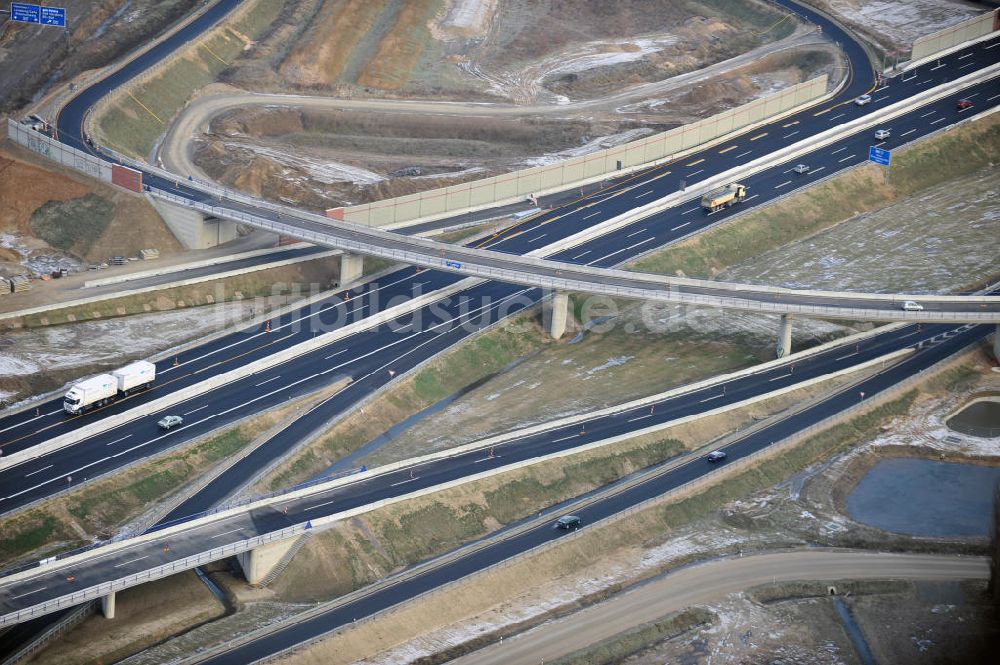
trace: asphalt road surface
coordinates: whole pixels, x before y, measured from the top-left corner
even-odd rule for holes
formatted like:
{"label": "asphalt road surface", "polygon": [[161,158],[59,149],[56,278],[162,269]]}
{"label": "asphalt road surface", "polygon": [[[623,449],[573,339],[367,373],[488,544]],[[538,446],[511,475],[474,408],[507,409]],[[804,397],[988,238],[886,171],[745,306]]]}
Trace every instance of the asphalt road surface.
{"label": "asphalt road surface", "polygon": [[691,606],[716,601],[729,594],[758,585],[778,581],[858,579],[931,580],[987,579],[989,575],[988,561],[985,557],[833,551],[818,549],[719,559],[681,568],[611,599],[452,661],[453,665],[537,665],[597,643],[636,626]]}

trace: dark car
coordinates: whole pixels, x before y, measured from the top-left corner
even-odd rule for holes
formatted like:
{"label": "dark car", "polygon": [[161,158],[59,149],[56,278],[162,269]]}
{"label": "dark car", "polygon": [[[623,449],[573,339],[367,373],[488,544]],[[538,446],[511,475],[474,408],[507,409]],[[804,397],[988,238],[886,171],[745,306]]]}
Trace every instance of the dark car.
{"label": "dark car", "polygon": [[972,107],[972,102],[967,99],[962,99],[957,102],[957,110],[961,111]]}
{"label": "dark car", "polygon": [[707,460],[710,462],[718,462],[724,460],[728,455],[723,451],[713,451],[707,455]]}
{"label": "dark car", "polygon": [[556,523],[556,527],[563,530],[574,530],[580,527],[582,522],[580,517],[573,515],[567,515],[559,518]]}

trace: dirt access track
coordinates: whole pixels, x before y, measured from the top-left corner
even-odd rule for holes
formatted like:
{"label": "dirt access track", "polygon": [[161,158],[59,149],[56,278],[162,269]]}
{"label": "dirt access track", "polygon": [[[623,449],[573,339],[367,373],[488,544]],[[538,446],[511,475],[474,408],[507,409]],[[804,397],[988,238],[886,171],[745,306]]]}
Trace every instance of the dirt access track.
{"label": "dirt access track", "polygon": [[[683,5],[621,3],[610,18],[590,3],[531,4],[518,1],[453,0],[424,23],[390,10],[391,3],[372,3],[370,22],[332,10],[343,5],[327,1],[296,35],[290,22],[276,27],[219,77],[223,83],[207,87],[175,118],[157,154],[167,169],[318,210],[427,190],[591,152],[704,117],[824,73],[834,86],[843,73],[838,48],[810,26],[755,0],[724,4],[711,0]],[[341,35],[355,23],[363,35],[356,43],[329,44],[318,38],[334,21]],[[418,32],[422,54],[408,56],[393,46],[405,23]],[[406,76],[374,76],[376,61],[407,62]]]}
{"label": "dirt access track", "polygon": [[498,665],[515,662],[550,662],[564,655],[670,613],[768,582],[802,580],[881,579],[941,580],[986,579],[989,575],[987,558],[932,555],[809,550],[719,559],[681,569],[631,591],[557,621],[547,623],[537,629],[453,661],[457,665]]}

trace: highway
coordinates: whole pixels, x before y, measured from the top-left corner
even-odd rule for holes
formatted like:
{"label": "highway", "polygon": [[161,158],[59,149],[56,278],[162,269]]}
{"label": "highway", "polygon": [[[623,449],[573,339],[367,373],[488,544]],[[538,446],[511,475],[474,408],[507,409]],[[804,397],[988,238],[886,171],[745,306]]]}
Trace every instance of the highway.
{"label": "highway", "polygon": [[[406,297],[413,293],[414,283],[419,282],[421,290],[425,291],[458,281],[457,276],[434,271],[417,272],[412,268],[407,268],[366,288],[363,293],[355,293],[350,301],[339,303],[330,302],[318,304],[317,312],[297,312],[276,323],[282,334],[266,334],[259,330],[237,332],[228,342],[240,346],[226,348],[227,342],[218,341],[197,352],[194,358],[184,360],[179,368],[164,367],[160,370],[172,382],[167,386],[162,385],[156,390],[175,388],[217,371],[224,365],[246,362],[249,358],[260,357],[276,349],[308,337],[316,331],[310,327],[337,314],[347,320],[356,320],[383,306],[374,302],[377,296],[394,294]],[[426,358],[465,337],[468,333],[435,333],[431,335],[413,335],[404,341],[393,343],[387,358],[385,342],[391,337],[382,338],[382,343],[354,339],[342,349],[327,352],[322,365],[323,371],[350,373],[356,382],[346,391],[314,411],[322,411],[325,418],[349,407],[369,391],[387,382],[391,378],[385,370],[390,366],[398,373],[416,365],[420,358]],[[509,234],[488,243],[489,247],[512,253],[530,251],[543,240],[547,243],[576,232],[585,226],[611,218],[635,205],[634,197],[647,191],[636,187],[657,187],[668,182],[673,184],[662,191],[676,190],[676,182],[666,177],[674,174],[664,174],[653,171],[617,184],[610,190],[545,215],[520,226]],[[558,256],[563,260],[602,266],[611,266],[661,244],[699,230],[732,214],[723,212],[708,218],[681,205],[677,210],[647,219],[598,240],[592,246],[583,245],[570,252],[561,252]],[[775,145],[787,145],[789,141],[822,130],[824,122],[830,122],[875,110],[879,104],[888,103],[890,98],[899,99],[913,91],[940,81],[941,77],[949,75],[949,68],[962,69],[994,61],[996,41],[974,48],[972,54],[955,54],[945,67],[913,77],[904,83],[895,79],[886,90],[875,92],[876,102],[866,107],[844,106],[820,116],[813,116],[808,112],[798,121],[803,127],[797,130],[795,123],[785,128],[785,134],[777,134],[777,126],[764,137],[753,139],[760,130],[744,139],[751,154],[775,149]],[[84,473],[111,470],[155,451],[197,435],[198,427],[192,425],[192,429],[185,432],[177,431],[172,443],[163,439],[153,442],[143,442],[144,447],[125,454],[95,463],[102,452],[95,442],[73,448],[88,448],[91,453],[80,453],[78,458],[64,465],[62,456],[47,470],[34,472],[49,481],[37,491],[33,490],[14,498],[10,496],[0,497],[0,512],[6,512],[33,499],[49,495],[56,487],[64,472],[80,467]],[[6,418],[0,421],[0,437],[12,437],[2,444],[7,453],[7,446],[13,446],[12,450],[22,449],[52,436],[59,431],[69,431],[78,425],[77,421],[62,422],[60,413],[47,404],[40,419],[34,420],[33,412],[15,414],[11,422]],[[268,444],[252,462],[242,466],[228,478],[224,478],[195,500],[195,506],[185,507],[189,512],[192,507],[205,508],[226,495],[237,477],[260,463],[290,448],[310,428],[303,426],[297,429],[289,428],[288,435],[272,446]],[[893,147],[946,125],[954,111],[953,99],[948,102],[941,102],[939,111],[929,107],[920,111],[929,115],[913,114],[893,122]],[[263,400],[217,416],[216,423],[224,422],[226,417],[237,418],[239,414],[259,409],[288,395],[304,393],[324,380],[314,377],[294,385],[305,373],[275,378],[270,375],[258,377],[254,388],[260,387],[263,382],[273,380],[282,388]],[[749,158],[744,149],[725,151],[708,151],[702,156],[693,156],[684,165],[704,158],[704,163],[690,165],[692,170],[683,174],[690,177],[689,186],[710,173],[725,169],[739,163],[738,159]],[[519,294],[533,303],[540,295],[537,290],[493,283],[479,286],[467,293],[469,303],[477,303],[487,296],[494,298],[493,302]],[[809,162],[813,168],[813,175],[800,180],[806,182],[822,173],[821,168],[830,173],[855,163],[850,160],[858,158],[850,147],[843,158],[836,155],[819,155],[796,159]],[[995,82],[970,91],[976,104],[975,112],[996,104],[995,97],[998,93]],[[790,190],[800,181],[782,185],[783,180],[772,180],[772,191],[767,197],[767,201]],[[855,76],[851,90],[844,94],[845,99],[864,91],[864,77]],[[764,191],[766,183],[748,180],[752,192]],[[501,316],[502,312],[496,311],[485,317],[481,327]],[[72,134],[62,130],[64,117],[60,116],[60,136],[69,141],[73,140]],[[656,225],[637,236],[627,236],[641,228],[638,224]],[[330,362],[338,353],[352,359],[351,364],[340,364],[340,359]],[[857,45],[846,34],[842,42],[850,50]],[[126,435],[132,437],[143,428],[149,433],[149,421]],[[384,329],[371,333],[370,337],[374,340],[388,332]],[[0,480],[6,490],[8,478],[6,469]],[[216,406],[216,401],[211,399],[213,410],[225,410],[226,405]],[[303,330],[292,332],[296,321],[301,321]],[[696,165],[706,169],[705,175],[694,173]],[[672,227],[668,214],[680,215]],[[314,368],[319,355],[314,353],[309,364]],[[112,406],[108,414],[131,404]],[[132,403],[137,405],[150,396],[142,396]],[[762,203],[766,196],[762,193],[757,201],[749,205]],[[986,333],[985,327],[975,328],[980,336]],[[793,131],[802,131],[801,136],[787,137]],[[106,441],[105,446],[118,445],[123,442]],[[451,319],[459,311],[457,307],[451,311]],[[244,397],[255,392],[248,387]],[[149,436],[141,432],[137,440]],[[67,116],[68,127],[72,127],[72,120]],[[912,121],[912,126],[899,124]],[[925,326],[926,332],[931,333],[931,327]],[[779,177],[777,172],[772,174],[773,179]],[[598,203],[586,208],[581,207],[592,203]],[[223,2],[221,6],[236,4]],[[857,144],[864,146],[866,139]],[[940,349],[948,343],[934,347]],[[304,372],[301,366],[295,371]],[[755,178],[762,177],[766,174],[758,174]],[[824,26],[829,35],[831,29]],[[129,441],[126,446],[136,445]],[[334,377],[328,375],[327,382]],[[47,471],[50,476],[42,476]],[[652,193],[643,198],[656,195]],[[47,428],[39,433],[41,427]]]}
{"label": "highway", "polygon": [[[0,578],[0,614],[4,615],[114,580],[178,561],[179,569],[194,567],[179,563],[187,557],[257,535],[360,508],[385,499],[401,497],[473,474],[497,469],[648,426],[659,419],[668,420],[706,410],[762,393],[760,386],[780,387],[782,380],[790,380],[787,367],[780,366],[771,370],[672,398],[650,409],[633,410],[592,420],[583,427],[558,428],[495,446],[492,457],[485,449],[471,450],[383,473],[375,469],[331,488],[319,487],[305,497],[294,499],[277,498],[262,506],[232,515],[223,514],[208,523],[191,526],[184,523],[163,527],[129,546],[90,550],[82,560],[71,556],[36,572],[29,570]],[[730,462],[741,459],[894,386],[984,336],[988,331],[986,326],[969,327],[910,354],[900,362],[766,427],[752,432],[725,447]],[[267,639],[267,649],[301,642],[302,630],[324,631],[389,606],[560,536],[547,521],[388,587]],[[718,469],[699,458],[650,476],[573,512],[584,519],[583,528]],[[825,374],[837,358],[817,359],[815,365],[803,359],[794,370],[797,382],[810,375]],[[264,654],[258,641],[253,651],[237,651],[217,662],[250,662],[249,653]]]}
{"label": "highway", "polygon": [[801,551],[777,552],[716,559],[680,568],[603,602],[454,660],[452,665],[498,665],[551,662],[562,656],[610,638],[635,626],[654,621],[685,608],[720,600],[729,594],[767,583],[807,580],[873,579],[912,580],[986,580],[989,576],[988,560],[983,557],[965,557],[950,555],[911,554],[812,549]]}
{"label": "highway", "polygon": [[[87,445],[0,472],[6,492],[0,498],[0,512],[5,512],[63,489],[59,484],[72,475],[78,481],[113,469],[189,439],[249,413],[325,385],[338,376],[350,375],[356,384],[320,408],[329,419],[390,379],[388,368],[398,374],[468,335],[470,326],[443,331],[461,315],[461,302],[467,310],[475,310],[488,300],[495,304],[471,331],[492,323],[498,316],[522,309],[538,299],[540,292],[492,282],[470,289],[452,298],[449,308],[420,309],[410,318],[438,328],[403,338],[389,330],[407,322],[377,327],[273,370],[231,385],[211,396],[213,418],[197,420],[160,438],[152,424],[164,413],[151,414],[110,432],[116,435],[87,441]],[[153,391],[80,418],[65,419],[57,400],[40,406],[40,416],[29,410],[0,419],[0,445],[7,456],[105,415],[113,415],[242,363],[249,362],[308,339],[318,333],[381,311],[383,304],[456,283],[458,275],[406,268],[367,286],[348,301],[336,297],[273,322],[271,334],[258,329],[239,331],[186,354],[176,369],[169,360],[157,367],[162,379]],[[615,216],[635,205],[634,197],[666,179],[655,171],[615,184],[611,189],[538,217],[484,244],[503,253],[523,253],[542,243],[563,239],[589,224]],[[552,258],[609,267],[650,249],[701,230],[729,213],[708,217],[683,206],[556,254]],[[934,129],[933,115],[956,112],[943,101],[940,110],[928,109],[894,121],[894,131],[906,141]],[[778,186],[789,176],[774,168],[747,180],[752,191],[765,189],[769,177],[774,195],[759,197],[763,202],[791,188]],[[839,148],[828,148],[829,155],[811,158],[812,174],[799,179],[803,184],[821,175],[825,163],[832,171],[841,160]],[[934,82],[913,75],[906,84],[891,83],[884,94],[901,96]],[[726,161],[742,153],[724,148],[706,152],[704,159],[715,169],[731,167]],[[987,54],[1000,53],[993,41],[973,48],[969,57],[956,52],[954,62],[978,62]],[[861,108],[848,103],[838,108],[845,114],[861,114],[889,101],[877,92],[873,104]],[[831,114],[813,115],[803,119],[824,126]],[[265,445],[265,450],[288,450],[292,443]],[[968,93],[982,97],[993,83]],[[195,416],[193,409],[180,405],[179,412]],[[516,298],[523,306],[502,307]],[[945,67],[935,69],[933,76],[944,76]],[[677,225],[668,220],[670,213],[676,216]],[[757,149],[766,148],[766,136]]]}

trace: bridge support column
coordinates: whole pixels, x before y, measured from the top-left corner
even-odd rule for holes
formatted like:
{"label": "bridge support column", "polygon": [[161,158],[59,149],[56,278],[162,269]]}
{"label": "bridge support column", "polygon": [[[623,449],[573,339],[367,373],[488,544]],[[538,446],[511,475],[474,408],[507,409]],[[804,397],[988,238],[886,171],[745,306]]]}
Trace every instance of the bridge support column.
{"label": "bridge support column", "polygon": [[792,350],[792,328],[793,316],[790,314],[783,314],[781,318],[776,349],[776,357],[781,358],[790,354]]}
{"label": "bridge support column", "polygon": [[102,613],[106,619],[115,619],[116,597],[116,592],[111,592],[111,593],[101,598],[101,609]]}
{"label": "bridge support column", "polygon": [[568,310],[569,304],[568,297],[568,293],[563,291],[554,291],[544,312],[543,322],[552,338],[556,339],[560,339],[565,332],[567,325]]}
{"label": "bridge support column", "polygon": [[147,196],[149,200],[180,243],[187,249],[207,249],[237,238],[237,224],[232,221],[204,215],[196,210],[169,203],[155,197]]}
{"label": "bridge support column", "polygon": [[351,283],[360,279],[363,273],[363,255],[345,253],[341,255],[339,285],[346,285]]}
{"label": "bridge support column", "polygon": [[248,583],[252,585],[259,584],[267,575],[282,559],[289,551],[297,541],[297,537],[266,544],[240,554],[237,557]]}
{"label": "bridge support column", "polygon": [[993,338],[993,351],[995,359],[1000,363],[1000,324],[997,324],[995,332]]}

